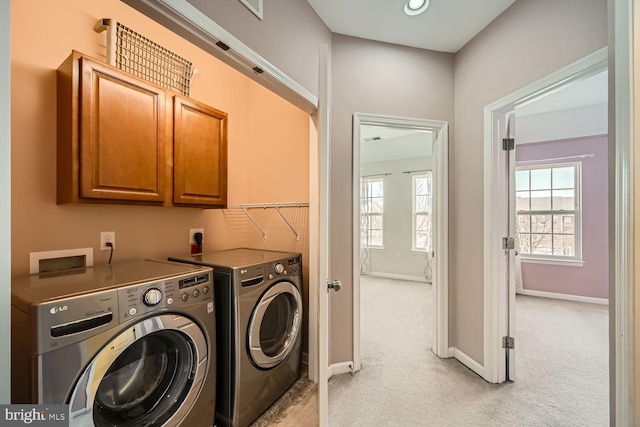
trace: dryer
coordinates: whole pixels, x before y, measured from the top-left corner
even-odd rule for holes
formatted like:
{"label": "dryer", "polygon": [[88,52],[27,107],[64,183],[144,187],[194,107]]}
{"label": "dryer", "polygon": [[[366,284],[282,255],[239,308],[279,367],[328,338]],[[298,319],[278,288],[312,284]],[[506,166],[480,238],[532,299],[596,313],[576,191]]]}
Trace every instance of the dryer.
{"label": "dryer", "polygon": [[69,425],[78,426],[212,426],[215,409],[215,369],[216,363],[214,299],[212,289],[212,272],[210,268],[161,261],[137,260],[131,262],[22,277],[12,279],[12,403],[69,404]]}
{"label": "dryer", "polygon": [[300,253],[270,251],[244,248],[192,255],[170,257],[169,260],[214,267],[214,292],[216,299],[217,333],[219,349],[216,412],[216,427],[246,427],[254,421],[280,397],[301,376],[303,295],[302,276],[302,258]]}

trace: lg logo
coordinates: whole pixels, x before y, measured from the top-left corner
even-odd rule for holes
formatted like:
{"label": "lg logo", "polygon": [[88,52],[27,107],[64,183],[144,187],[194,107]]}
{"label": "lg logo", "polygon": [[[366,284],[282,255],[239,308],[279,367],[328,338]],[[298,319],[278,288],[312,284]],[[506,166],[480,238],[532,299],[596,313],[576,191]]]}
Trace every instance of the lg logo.
{"label": "lg logo", "polygon": [[56,307],[52,307],[50,310],[50,312],[52,315],[58,313],[56,312],[66,311],[68,308],[68,306],[64,305],[65,306]]}

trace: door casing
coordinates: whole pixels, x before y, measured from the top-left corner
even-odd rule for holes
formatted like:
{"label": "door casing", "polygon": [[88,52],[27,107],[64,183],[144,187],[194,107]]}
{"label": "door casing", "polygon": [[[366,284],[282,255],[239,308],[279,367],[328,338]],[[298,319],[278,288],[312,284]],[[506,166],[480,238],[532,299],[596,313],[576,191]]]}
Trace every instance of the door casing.
{"label": "door casing", "polygon": [[[510,171],[507,170],[507,163],[502,146],[507,116],[517,108],[539,97],[554,91],[563,86],[600,72],[607,69],[608,49],[605,47],[511,94],[485,107],[484,113],[484,279],[484,368],[479,374],[486,380],[492,383],[501,383],[507,380],[505,352],[502,346],[502,337],[507,335],[507,319],[510,314],[507,306],[508,300],[515,301],[515,286],[510,286],[506,279],[507,269],[501,238],[515,236],[505,236],[510,208],[507,199],[504,195],[508,192]],[[504,291],[509,288],[508,298],[504,298]]]}
{"label": "door casing", "polygon": [[353,370],[358,371],[361,367],[360,330],[360,214],[360,158],[361,126],[367,125],[429,131],[436,133],[433,150],[435,161],[433,175],[435,183],[434,187],[433,238],[434,245],[433,288],[433,353],[443,358],[452,356],[448,344],[448,150],[448,123],[444,121],[431,120],[360,113],[354,113],[353,118],[353,137],[352,141],[353,163],[352,188],[353,200],[352,217],[353,243],[353,358]]}

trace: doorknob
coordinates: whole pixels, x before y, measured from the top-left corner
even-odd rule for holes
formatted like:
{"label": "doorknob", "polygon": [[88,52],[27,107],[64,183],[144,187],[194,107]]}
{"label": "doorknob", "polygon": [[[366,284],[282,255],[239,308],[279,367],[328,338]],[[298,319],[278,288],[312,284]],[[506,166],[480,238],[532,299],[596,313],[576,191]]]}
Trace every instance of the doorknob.
{"label": "doorknob", "polygon": [[328,279],[327,284],[328,289],[331,289],[337,292],[338,290],[339,292],[342,287],[342,284],[340,280],[329,280]]}

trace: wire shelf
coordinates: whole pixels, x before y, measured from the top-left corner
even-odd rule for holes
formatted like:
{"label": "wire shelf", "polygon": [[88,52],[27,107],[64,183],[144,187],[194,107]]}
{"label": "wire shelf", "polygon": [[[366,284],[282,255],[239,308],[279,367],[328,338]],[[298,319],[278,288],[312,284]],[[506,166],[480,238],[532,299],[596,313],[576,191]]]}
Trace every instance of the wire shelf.
{"label": "wire shelf", "polygon": [[183,58],[127,27],[117,21],[116,26],[115,49],[114,56],[115,66],[131,74],[189,97],[190,85],[194,72],[193,63]]}

